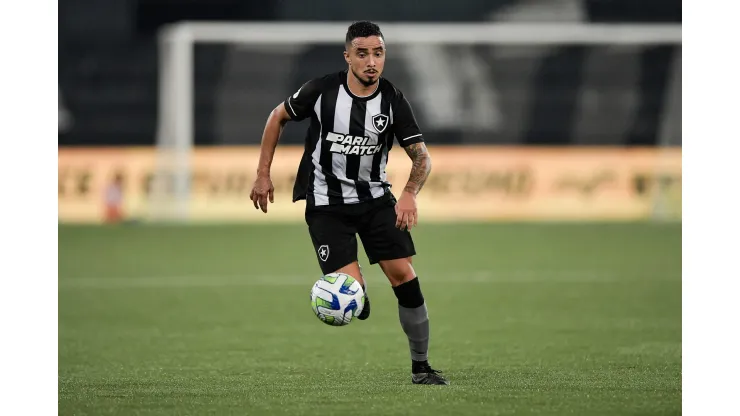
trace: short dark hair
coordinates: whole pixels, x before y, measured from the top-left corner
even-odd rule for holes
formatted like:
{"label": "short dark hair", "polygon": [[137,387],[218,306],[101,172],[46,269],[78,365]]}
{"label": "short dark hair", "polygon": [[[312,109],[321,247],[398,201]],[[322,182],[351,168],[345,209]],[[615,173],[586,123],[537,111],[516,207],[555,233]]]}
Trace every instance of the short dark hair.
{"label": "short dark hair", "polygon": [[356,38],[361,37],[377,36],[383,38],[384,37],[378,25],[369,21],[357,21],[350,25],[347,31],[345,43],[348,48],[351,44],[352,40]]}

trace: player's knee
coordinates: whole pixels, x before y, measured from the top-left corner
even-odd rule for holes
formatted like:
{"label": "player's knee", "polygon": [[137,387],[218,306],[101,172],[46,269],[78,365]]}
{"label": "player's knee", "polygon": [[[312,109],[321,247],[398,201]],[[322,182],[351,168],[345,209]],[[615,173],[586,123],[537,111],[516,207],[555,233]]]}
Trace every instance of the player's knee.
{"label": "player's knee", "polygon": [[383,261],[379,261],[381,268],[391,284],[394,287],[414,279],[416,275],[411,263],[410,258],[401,258],[403,259],[398,259]]}

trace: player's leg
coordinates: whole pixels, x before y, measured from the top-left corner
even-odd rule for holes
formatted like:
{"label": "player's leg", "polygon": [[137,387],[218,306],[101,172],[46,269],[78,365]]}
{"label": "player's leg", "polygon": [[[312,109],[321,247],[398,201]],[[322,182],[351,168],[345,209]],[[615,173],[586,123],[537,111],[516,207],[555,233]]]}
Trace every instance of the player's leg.
{"label": "player's leg", "polygon": [[370,313],[370,303],[367,295],[365,282],[358,262],[357,253],[356,225],[351,217],[338,212],[313,208],[306,211],[306,220],[322,273],[327,274],[336,272],[348,274],[360,283],[365,293],[363,309],[357,319],[364,320],[368,318]]}
{"label": "player's leg", "polygon": [[427,306],[421,290],[419,279],[413,268],[411,257],[377,261],[391,284],[398,300],[399,318],[402,328],[407,335],[412,363],[412,383],[419,384],[447,385],[448,381],[429,365],[428,358],[430,331]]}
{"label": "player's leg", "polygon": [[397,298],[400,324],[408,339],[412,365],[412,383],[417,384],[432,384],[445,385],[449,383],[435,370],[428,364],[428,350],[430,334],[427,306],[422,293],[418,277],[412,265],[412,257],[416,252],[410,233],[395,227],[396,217],[394,206],[396,200],[392,200],[369,213],[367,221],[360,228],[359,233],[371,264],[378,263],[389,281]]}

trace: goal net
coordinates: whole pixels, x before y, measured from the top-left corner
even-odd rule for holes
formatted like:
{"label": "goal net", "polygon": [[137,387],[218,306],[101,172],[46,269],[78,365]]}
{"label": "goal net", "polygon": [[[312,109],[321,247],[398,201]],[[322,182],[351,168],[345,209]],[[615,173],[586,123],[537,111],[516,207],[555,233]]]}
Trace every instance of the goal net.
{"label": "goal net", "polygon": [[[681,90],[681,25],[551,24],[416,24],[380,23],[390,51],[384,74],[412,98],[416,114],[428,137],[453,144],[474,145],[610,145],[639,146],[649,140],[666,149],[681,145],[680,114]],[[192,154],[196,143],[215,145],[258,145],[268,113],[308,79],[344,68],[341,52],[348,23],[238,23],[184,22],[165,27],[160,31],[159,106],[155,169],[148,209],[149,219],[163,221],[187,221],[192,215],[194,171]],[[635,186],[649,189],[652,217],[658,219],[680,218],[680,200],[676,203],[676,177],[664,177],[658,160],[653,173],[644,173],[645,184]],[[280,144],[302,144],[305,129],[287,128]]]}

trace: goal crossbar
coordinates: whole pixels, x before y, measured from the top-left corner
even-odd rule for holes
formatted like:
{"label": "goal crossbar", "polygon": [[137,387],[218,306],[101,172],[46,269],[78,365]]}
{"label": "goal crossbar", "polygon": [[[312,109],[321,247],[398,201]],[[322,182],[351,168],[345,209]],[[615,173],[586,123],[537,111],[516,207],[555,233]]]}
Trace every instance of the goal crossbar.
{"label": "goal crossbar", "polygon": [[[604,24],[582,23],[473,23],[469,24],[453,23],[380,23],[388,43],[495,44],[504,45],[621,44],[643,45],[650,44],[674,44],[681,41],[681,24]],[[184,22],[165,27],[162,32],[163,39],[193,41],[209,43],[292,44],[338,44],[343,42],[346,29],[350,23],[293,23],[289,22],[271,23],[195,22]]]}

